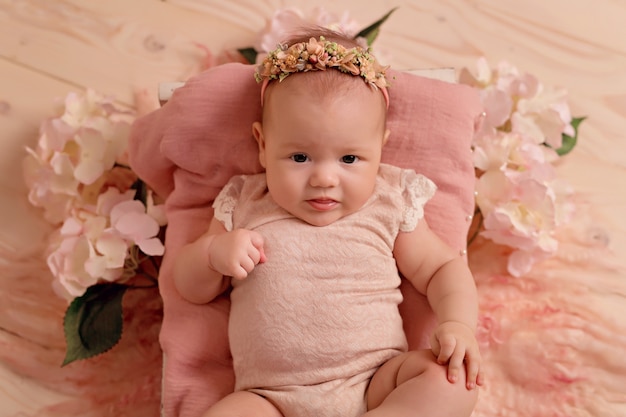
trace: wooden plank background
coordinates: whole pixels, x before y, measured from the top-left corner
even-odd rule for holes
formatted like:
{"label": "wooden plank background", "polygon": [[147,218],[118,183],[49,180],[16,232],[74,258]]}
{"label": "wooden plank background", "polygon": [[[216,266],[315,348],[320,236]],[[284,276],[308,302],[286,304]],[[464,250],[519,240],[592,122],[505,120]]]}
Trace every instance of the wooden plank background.
{"label": "wooden plank background", "polygon": [[[213,0],[0,0],[0,193],[1,197],[0,242],[18,249],[44,234],[45,227],[25,200],[25,187],[20,178],[20,167],[24,146],[35,144],[40,121],[51,114],[54,100],[70,92],[90,88],[115,97],[121,105],[132,107],[137,88],[156,92],[158,82],[182,80],[197,71],[203,56],[202,45],[217,53],[223,48],[249,46],[275,9],[291,6],[307,11],[313,7],[310,1],[248,0],[223,1]],[[597,213],[599,226],[610,233],[611,247],[626,262],[626,228],[623,221],[626,203],[626,0],[411,0],[363,2],[358,0],[324,1],[314,3],[334,12],[349,11],[351,16],[365,27],[393,7],[400,7],[385,25],[375,47],[395,69],[446,67],[473,67],[478,57],[485,56],[492,65],[503,59],[536,76],[545,84],[565,87],[569,90],[572,114],[588,116],[581,129],[579,146],[559,166],[560,175],[571,183],[584,199],[591,201]],[[55,399],[54,395],[0,367],[0,416],[33,409]]]}

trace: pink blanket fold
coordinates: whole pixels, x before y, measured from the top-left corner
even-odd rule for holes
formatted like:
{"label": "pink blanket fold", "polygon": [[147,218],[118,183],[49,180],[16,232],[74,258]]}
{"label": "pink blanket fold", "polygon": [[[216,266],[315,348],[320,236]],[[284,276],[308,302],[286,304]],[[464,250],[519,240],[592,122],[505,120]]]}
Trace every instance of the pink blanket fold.
{"label": "pink blanket fold", "polygon": [[[161,108],[138,119],[133,126],[130,145],[131,166],[166,202],[168,221],[165,256],[160,274],[160,292],[164,302],[164,318],[160,335],[160,342],[166,358],[163,376],[163,410],[165,416],[197,417],[211,404],[233,390],[234,381],[227,336],[229,301],[226,295],[206,305],[194,305],[183,300],[175,290],[171,276],[171,268],[178,249],[187,242],[192,241],[206,230],[212,216],[211,204],[217,193],[233,174],[260,172],[255,142],[251,134],[251,122],[260,119],[260,87],[254,82],[252,65],[226,64],[200,74],[175,91],[172,99]],[[466,217],[473,212],[473,192],[474,176],[470,145],[477,118],[482,109],[476,92],[468,87],[441,82],[398,72],[392,72],[391,102],[388,119],[392,135],[383,155],[384,162],[415,169],[434,180],[440,191],[426,207],[426,218],[433,229],[453,247],[464,248],[469,223]],[[403,284],[402,289],[405,300],[401,307],[410,348],[426,348],[433,317],[425,299],[410,286]]]}

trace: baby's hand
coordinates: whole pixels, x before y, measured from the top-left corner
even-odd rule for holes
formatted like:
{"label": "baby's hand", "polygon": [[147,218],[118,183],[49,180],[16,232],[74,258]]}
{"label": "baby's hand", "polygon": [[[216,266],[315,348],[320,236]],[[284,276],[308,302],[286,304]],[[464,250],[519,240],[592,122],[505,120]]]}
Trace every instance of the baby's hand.
{"label": "baby's hand", "polygon": [[440,364],[448,364],[448,380],[453,383],[457,381],[464,365],[466,369],[466,388],[472,389],[479,385],[483,385],[484,376],[481,370],[481,357],[475,335],[472,329],[464,323],[453,321],[448,321],[438,325],[431,339],[432,350]]}
{"label": "baby's hand", "polygon": [[211,268],[225,276],[231,276],[236,279],[244,279],[254,269],[257,264],[265,262],[266,258],[264,252],[264,242],[263,238],[259,233],[245,229],[239,229],[216,235],[215,235],[209,247],[209,264]]}

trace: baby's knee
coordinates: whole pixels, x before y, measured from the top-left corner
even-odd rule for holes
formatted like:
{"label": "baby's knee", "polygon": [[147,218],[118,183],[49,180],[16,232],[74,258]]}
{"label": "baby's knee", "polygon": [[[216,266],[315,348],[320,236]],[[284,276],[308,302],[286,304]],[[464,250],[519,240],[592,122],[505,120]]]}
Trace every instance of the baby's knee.
{"label": "baby's knee", "polygon": [[419,376],[425,378],[431,378],[435,380],[442,378],[445,382],[446,378],[446,367],[437,363],[436,358],[430,350],[407,351],[405,359],[398,370],[397,379],[397,383],[400,384],[405,381]]}
{"label": "baby's knee", "polygon": [[[456,402],[459,410],[468,410],[471,412],[478,398],[478,389],[467,389],[465,382],[466,380],[466,375],[464,367],[460,372],[457,382],[450,382],[447,375],[448,371],[447,364],[442,365],[438,363],[432,351],[428,350],[409,352],[398,373],[398,385],[402,382],[411,381],[414,383],[418,381],[420,386],[428,386],[431,393],[436,392],[438,397],[442,400]],[[462,413],[458,415],[466,415]]]}
{"label": "baby's knee", "polygon": [[264,398],[256,394],[245,391],[238,391],[228,395],[216,403],[207,411],[201,417],[245,417],[249,416],[264,417],[283,417],[279,410],[272,404]]}
{"label": "baby's knee", "polygon": [[[467,390],[465,384],[458,381],[452,384],[447,377],[447,366],[437,363],[436,358],[430,350],[408,352],[391,360],[381,368],[382,373],[373,378],[368,395],[368,409],[371,413],[365,415],[433,415],[434,407],[440,412],[445,408],[445,415],[470,416],[477,399],[477,390]],[[389,396],[393,390],[395,396]]]}

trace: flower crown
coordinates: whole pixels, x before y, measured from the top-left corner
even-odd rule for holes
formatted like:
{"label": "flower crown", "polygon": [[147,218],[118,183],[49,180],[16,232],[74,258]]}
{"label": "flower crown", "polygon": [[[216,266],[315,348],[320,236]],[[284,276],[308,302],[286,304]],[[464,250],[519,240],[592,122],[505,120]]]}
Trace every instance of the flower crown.
{"label": "flower crown", "polygon": [[265,85],[271,80],[277,79],[281,81],[291,74],[297,72],[304,72],[334,68],[346,73],[362,77],[367,84],[375,88],[385,89],[388,85],[385,75],[386,67],[381,66],[369,51],[357,46],[349,49],[336,42],[326,40],[323,35],[318,39],[311,37],[308,42],[302,42],[287,46],[286,44],[280,45],[274,50],[269,52],[255,72],[255,79]]}

